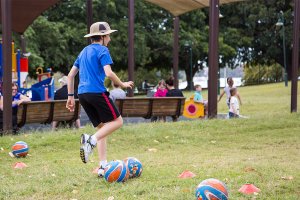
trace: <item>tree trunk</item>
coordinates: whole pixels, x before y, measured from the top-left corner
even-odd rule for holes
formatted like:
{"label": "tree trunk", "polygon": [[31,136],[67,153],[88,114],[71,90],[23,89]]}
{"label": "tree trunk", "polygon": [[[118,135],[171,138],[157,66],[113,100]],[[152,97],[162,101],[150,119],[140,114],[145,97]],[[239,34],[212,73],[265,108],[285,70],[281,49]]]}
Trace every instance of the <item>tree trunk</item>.
{"label": "tree trunk", "polygon": [[185,68],[186,77],[187,81],[187,85],[186,90],[190,90],[191,86],[190,82],[191,83],[190,69],[189,68]]}

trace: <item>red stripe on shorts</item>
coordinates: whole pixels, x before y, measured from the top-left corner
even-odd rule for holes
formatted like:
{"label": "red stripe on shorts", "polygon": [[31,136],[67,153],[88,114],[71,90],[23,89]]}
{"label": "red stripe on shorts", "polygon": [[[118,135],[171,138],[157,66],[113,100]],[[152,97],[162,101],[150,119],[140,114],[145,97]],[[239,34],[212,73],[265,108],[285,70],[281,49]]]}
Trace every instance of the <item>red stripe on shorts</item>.
{"label": "red stripe on shorts", "polygon": [[103,93],[102,92],[102,96],[103,96],[111,111],[114,118],[115,120],[117,117],[117,116],[113,108],[113,107],[110,102],[107,96]]}

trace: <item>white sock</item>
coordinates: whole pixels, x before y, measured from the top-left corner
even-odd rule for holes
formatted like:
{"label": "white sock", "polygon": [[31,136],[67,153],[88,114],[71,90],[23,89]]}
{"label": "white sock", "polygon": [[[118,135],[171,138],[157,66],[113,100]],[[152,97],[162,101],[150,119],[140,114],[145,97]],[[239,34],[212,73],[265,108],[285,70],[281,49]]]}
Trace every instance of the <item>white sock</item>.
{"label": "white sock", "polygon": [[106,166],[107,162],[107,160],[101,160],[99,164],[100,166],[100,167],[104,168]]}
{"label": "white sock", "polygon": [[91,139],[91,144],[95,146],[97,145],[97,140],[94,134],[93,136],[92,134]]}

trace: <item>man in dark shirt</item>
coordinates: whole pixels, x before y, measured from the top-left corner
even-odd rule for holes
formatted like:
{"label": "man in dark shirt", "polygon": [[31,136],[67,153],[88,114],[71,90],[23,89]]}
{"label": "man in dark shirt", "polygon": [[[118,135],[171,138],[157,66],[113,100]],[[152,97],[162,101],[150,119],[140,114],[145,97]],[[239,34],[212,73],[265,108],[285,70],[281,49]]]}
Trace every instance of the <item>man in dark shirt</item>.
{"label": "man in dark shirt", "polygon": [[[67,76],[64,76],[58,80],[58,82],[63,86],[55,92],[54,96],[54,100],[64,100],[68,99],[68,95],[67,82]],[[54,131],[57,127],[59,122],[57,121],[53,121],[52,124],[52,128]],[[75,123],[75,127],[78,128],[80,128],[80,119],[78,118]],[[75,98],[78,98],[77,93],[74,94]]]}
{"label": "man in dark shirt", "polygon": [[168,97],[184,97],[184,96],[181,90],[177,89],[176,90],[174,86],[173,79],[171,78],[167,80],[166,83],[168,91],[166,95]]}
{"label": "man in dark shirt", "polygon": [[166,95],[168,97],[184,97],[182,92],[180,91],[182,90],[176,89],[175,88],[170,90],[169,90]]}
{"label": "man in dark shirt", "polygon": [[[67,82],[67,76],[64,76],[58,80],[58,82],[63,86],[55,92],[54,96],[54,100],[63,100],[68,99],[68,95]],[[75,98],[78,98],[77,93],[76,91],[75,94]]]}
{"label": "man in dark shirt", "polygon": [[[175,88],[174,85],[174,79],[172,78],[168,78],[170,79],[166,80],[166,83],[168,91],[166,95],[166,97],[184,97],[184,96],[181,90]],[[173,122],[176,122],[178,117],[176,116],[172,116]]]}
{"label": "man in dark shirt", "polygon": [[54,96],[54,100],[62,100],[67,99],[68,92],[67,87],[67,85],[63,85],[61,88],[56,91]]}

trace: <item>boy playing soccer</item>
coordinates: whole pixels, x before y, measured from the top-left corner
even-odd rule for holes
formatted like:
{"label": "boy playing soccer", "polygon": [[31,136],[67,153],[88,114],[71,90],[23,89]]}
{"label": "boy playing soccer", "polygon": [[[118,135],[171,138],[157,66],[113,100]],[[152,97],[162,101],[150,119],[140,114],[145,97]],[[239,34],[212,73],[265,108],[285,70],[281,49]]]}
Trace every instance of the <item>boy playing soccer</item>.
{"label": "boy playing soccer", "polygon": [[84,48],[80,53],[68,75],[68,98],[66,106],[72,113],[75,109],[74,92],[74,78],[79,71],[79,78],[78,95],[80,103],[83,107],[93,125],[97,129],[96,133],[92,135],[84,134],[81,135],[81,139],[80,156],[83,162],[87,163],[92,150],[97,146],[100,163],[99,162],[100,167],[98,171],[98,176],[103,177],[104,173],[104,168],[107,163],[106,154],[106,137],[122,126],[123,120],[111,99],[109,98],[109,94],[104,85],[104,81],[106,76],[114,82],[124,88],[132,88],[134,84],[132,81],[126,82],[122,82],[112,70],[111,65],[113,62],[108,49],[107,46],[110,41],[110,34],[118,30],[112,30],[107,22],[96,22],[90,26],[90,33],[83,37],[90,37],[92,43]]}

